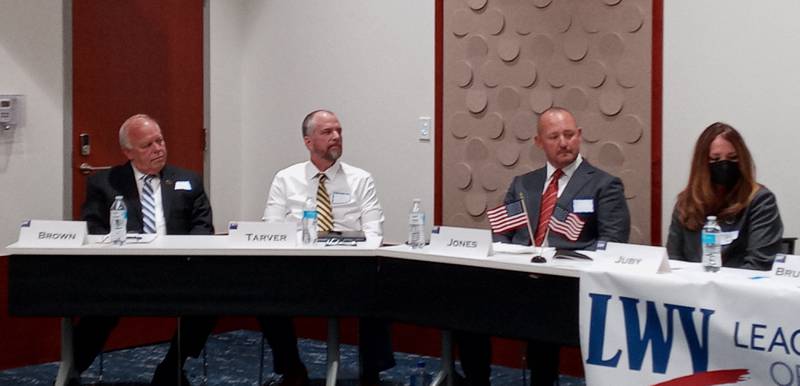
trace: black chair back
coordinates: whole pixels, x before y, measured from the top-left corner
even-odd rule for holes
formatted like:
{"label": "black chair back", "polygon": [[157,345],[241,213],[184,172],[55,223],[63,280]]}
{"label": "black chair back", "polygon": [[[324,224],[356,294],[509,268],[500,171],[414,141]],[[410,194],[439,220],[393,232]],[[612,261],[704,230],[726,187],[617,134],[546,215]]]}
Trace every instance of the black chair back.
{"label": "black chair back", "polygon": [[794,255],[795,247],[795,243],[797,239],[797,237],[785,237],[781,239],[781,241],[780,245],[781,245],[780,253],[785,254]]}

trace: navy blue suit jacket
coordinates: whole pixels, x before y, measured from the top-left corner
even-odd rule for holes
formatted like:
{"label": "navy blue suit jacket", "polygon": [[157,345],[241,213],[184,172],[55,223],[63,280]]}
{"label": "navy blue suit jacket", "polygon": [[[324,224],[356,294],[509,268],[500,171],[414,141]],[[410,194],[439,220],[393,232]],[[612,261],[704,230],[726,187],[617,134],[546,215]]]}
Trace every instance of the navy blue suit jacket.
{"label": "navy blue suit jacket", "polygon": [[[201,179],[196,173],[166,164],[160,173],[162,202],[167,234],[175,235],[192,234],[213,234],[212,211]],[[143,233],[143,226],[140,199],[132,166],[130,162],[97,173],[87,178],[86,199],[81,209],[81,219],[87,222],[89,234],[107,234],[109,230],[109,211],[116,195],[123,195],[128,213],[127,228],[129,232]],[[191,189],[176,189],[177,181],[188,181]]]}

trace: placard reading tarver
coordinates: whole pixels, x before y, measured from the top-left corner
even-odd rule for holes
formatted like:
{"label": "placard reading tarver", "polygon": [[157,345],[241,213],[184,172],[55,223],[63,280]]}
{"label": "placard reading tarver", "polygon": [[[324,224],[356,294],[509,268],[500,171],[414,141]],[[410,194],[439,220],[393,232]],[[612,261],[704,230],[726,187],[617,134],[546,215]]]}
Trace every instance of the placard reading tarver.
{"label": "placard reading tarver", "polygon": [[296,224],[283,222],[275,223],[244,221],[231,221],[228,228],[229,234],[228,238],[231,246],[250,248],[295,248],[297,244],[297,228]]}

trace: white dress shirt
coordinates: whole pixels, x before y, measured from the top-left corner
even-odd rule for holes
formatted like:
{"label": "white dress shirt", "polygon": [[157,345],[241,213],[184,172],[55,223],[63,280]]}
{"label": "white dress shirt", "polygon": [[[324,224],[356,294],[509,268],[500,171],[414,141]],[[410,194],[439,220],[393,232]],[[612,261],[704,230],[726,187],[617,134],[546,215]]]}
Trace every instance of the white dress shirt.
{"label": "white dress shirt", "polygon": [[[575,160],[570,164],[562,169],[563,174],[559,179],[558,184],[558,188],[557,197],[560,197],[571,178],[574,173],[579,166],[582,162],[582,157],[579,153]],[[555,172],[556,168],[548,162],[546,164],[546,170],[547,176],[542,193],[544,193],[552,179],[553,173]]]}
{"label": "white dress shirt", "polygon": [[[364,231],[368,243],[379,245],[382,241],[382,226],[384,219],[382,208],[378,200],[372,175],[362,169],[337,161],[324,172],[328,180],[325,184],[332,206],[334,231]],[[319,171],[312,162],[306,161],[288,167],[278,172],[273,179],[266,203],[263,220],[269,222],[297,222],[299,229],[304,205],[308,197],[316,198],[317,192]]]}
{"label": "white dress shirt", "polygon": [[[153,192],[155,203],[155,210],[156,232],[159,235],[166,235],[166,226],[162,202],[160,178],[156,173],[150,182]],[[133,169],[139,195],[140,201],[142,196],[144,180],[147,176],[131,164]]]}

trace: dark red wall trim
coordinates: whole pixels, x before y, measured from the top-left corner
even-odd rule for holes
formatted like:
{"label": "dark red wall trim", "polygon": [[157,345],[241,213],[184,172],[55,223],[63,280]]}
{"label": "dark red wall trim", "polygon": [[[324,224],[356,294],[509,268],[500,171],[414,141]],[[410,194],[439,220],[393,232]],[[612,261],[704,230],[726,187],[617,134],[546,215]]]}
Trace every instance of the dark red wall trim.
{"label": "dark red wall trim", "polygon": [[443,6],[444,0],[436,0],[435,5],[435,104],[434,120],[435,132],[434,177],[434,225],[441,225],[443,221],[443,188],[442,184],[443,176],[443,157],[442,153],[443,147],[443,45]]}
{"label": "dark red wall trim", "polygon": [[661,225],[662,217],[662,137],[663,73],[663,0],[653,0],[653,6],[652,15],[653,19],[652,48],[651,125],[651,223],[651,245],[662,245]]}

